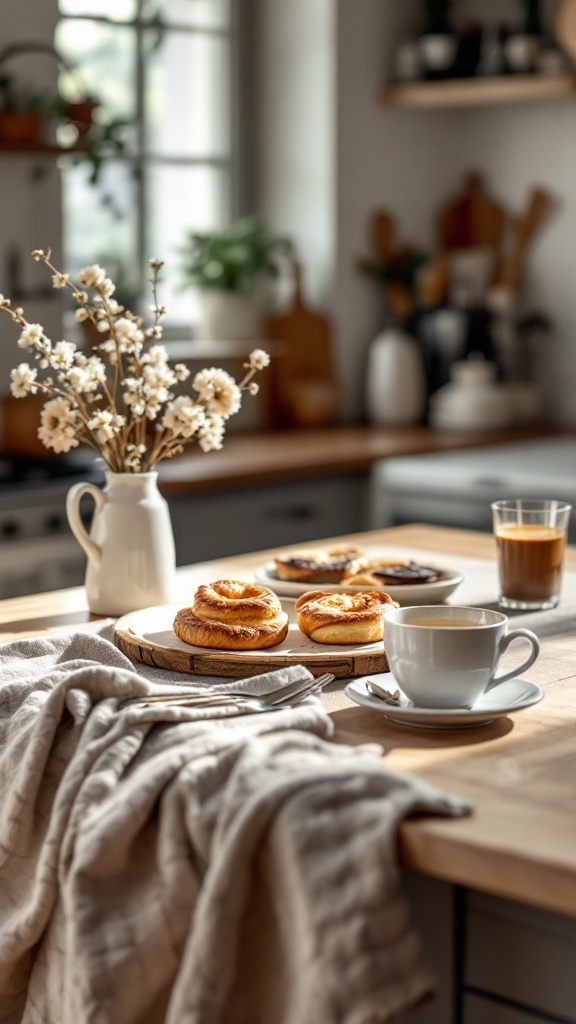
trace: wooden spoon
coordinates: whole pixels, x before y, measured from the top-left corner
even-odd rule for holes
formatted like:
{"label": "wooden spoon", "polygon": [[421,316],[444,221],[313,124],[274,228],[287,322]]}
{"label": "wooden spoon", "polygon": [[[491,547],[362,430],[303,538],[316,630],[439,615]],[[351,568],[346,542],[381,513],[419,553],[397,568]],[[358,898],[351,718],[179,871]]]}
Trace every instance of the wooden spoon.
{"label": "wooden spoon", "polygon": [[496,284],[517,291],[520,287],[527,250],[534,237],[551,212],[554,204],[553,198],[542,189],[537,189],[531,191],[524,214],[518,219],[514,228],[512,246],[510,252],[503,261],[496,276]]}
{"label": "wooden spoon", "polygon": [[561,0],[557,8],[553,24],[553,30],[555,39],[559,46],[572,58],[576,58],[576,0]]}
{"label": "wooden spoon", "polygon": [[392,217],[386,210],[380,210],[375,212],[372,218],[370,231],[371,239],[371,246],[377,259],[382,262],[390,259],[394,249],[396,232],[395,225]]}

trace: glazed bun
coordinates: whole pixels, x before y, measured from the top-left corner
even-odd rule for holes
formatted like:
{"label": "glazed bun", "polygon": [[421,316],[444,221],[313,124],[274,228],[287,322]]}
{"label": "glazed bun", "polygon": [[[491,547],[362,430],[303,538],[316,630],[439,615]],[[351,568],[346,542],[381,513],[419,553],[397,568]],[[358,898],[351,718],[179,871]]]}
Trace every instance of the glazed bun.
{"label": "glazed bun", "polygon": [[305,593],[296,600],[295,607],[298,625],[302,632],[316,642],[327,644],[369,643],[382,640],[384,635],[383,618],[384,609],[398,606],[389,595],[381,591],[373,591],[355,594],[335,593],[318,590]]}
{"label": "glazed bun", "polygon": [[440,581],[446,576],[439,570],[429,567],[419,565],[415,562],[394,560],[396,561],[361,561],[357,563],[344,576],[341,582],[343,586],[364,586],[372,588],[381,587],[418,585]]}
{"label": "glazed bun", "polygon": [[359,548],[336,547],[324,549],[305,549],[278,554],[274,561],[279,579],[297,582],[324,584],[338,584],[342,578],[363,555],[363,551]]}
{"label": "glazed bun", "polygon": [[194,646],[224,650],[251,650],[272,647],[282,642],[288,633],[288,616],[282,609],[278,597],[268,588],[247,582],[232,580],[222,580],[206,585],[202,585],[197,589],[193,606],[179,610],[175,618],[173,626],[176,635],[185,642]]}

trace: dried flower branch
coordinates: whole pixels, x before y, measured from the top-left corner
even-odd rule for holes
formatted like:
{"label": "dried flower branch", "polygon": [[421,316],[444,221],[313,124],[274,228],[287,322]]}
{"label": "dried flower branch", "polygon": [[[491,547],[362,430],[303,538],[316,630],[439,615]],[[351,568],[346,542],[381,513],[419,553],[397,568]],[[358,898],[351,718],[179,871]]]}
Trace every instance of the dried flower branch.
{"label": "dried flower branch", "polygon": [[[161,320],[168,310],[158,301],[158,286],[163,260],[150,259],[153,323],[146,328],[142,319],[120,305],[112,296],[116,288],[104,269],[96,264],[80,270],[76,284],[51,263],[51,251],[38,249],[31,254],[34,260],[43,262],[51,271],[54,289],[69,288],[78,307],[74,318],[80,323],[89,319],[103,337],[88,356],[69,341],[51,342],[40,324],[27,322],[22,308],[11,309],[10,300],[0,294],[0,309],[22,328],[17,346],[32,354],[39,368],[24,362],[11,371],[11,392],[17,399],[43,392],[48,399],[42,410],[38,435],[45,447],[65,453],[82,443],[94,448],[113,472],[147,472],[163,459],[179,454],[193,441],[205,452],[222,448],[227,419],[239,411],[244,390],[254,396],[259,390],[253,376],[269,364],[269,354],[259,349],[253,351],[244,365],[245,374],[239,383],[223,369],[211,368],[196,373],[191,384],[196,395],[175,395],[172,389],[191,375],[183,362],[170,366],[166,347],[157,343],[162,337]],[[39,370],[53,372],[39,376]]]}

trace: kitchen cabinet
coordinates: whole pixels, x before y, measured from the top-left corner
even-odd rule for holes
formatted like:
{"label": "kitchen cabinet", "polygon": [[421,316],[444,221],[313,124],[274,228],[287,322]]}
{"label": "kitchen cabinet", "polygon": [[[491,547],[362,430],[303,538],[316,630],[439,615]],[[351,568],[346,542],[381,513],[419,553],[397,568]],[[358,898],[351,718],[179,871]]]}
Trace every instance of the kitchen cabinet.
{"label": "kitchen cabinet", "polygon": [[461,890],[443,882],[405,871],[403,884],[414,920],[422,937],[428,960],[437,980],[435,999],[405,1017],[406,1024],[517,1024],[576,1024],[576,920],[512,901],[471,890]]}
{"label": "kitchen cabinet", "polygon": [[347,533],[355,533],[367,528],[369,482],[367,473],[361,472],[325,476],[315,480],[298,480],[267,485],[227,488],[216,491],[185,494],[165,494],[169,503],[175,538],[178,565],[264,548],[280,547],[297,543],[307,544],[317,538]]}

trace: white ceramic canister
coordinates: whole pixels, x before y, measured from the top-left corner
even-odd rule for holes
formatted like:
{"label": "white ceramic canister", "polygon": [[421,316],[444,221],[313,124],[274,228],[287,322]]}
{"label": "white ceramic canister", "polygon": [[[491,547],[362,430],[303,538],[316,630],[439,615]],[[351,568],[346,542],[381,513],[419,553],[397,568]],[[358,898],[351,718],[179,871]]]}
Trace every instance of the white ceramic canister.
{"label": "white ceramic canister", "polygon": [[399,327],[388,327],[372,341],[368,356],[366,388],[366,412],[369,421],[375,425],[390,426],[404,426],[418,424],[423,419],[426,402],[426,384],[422,356],[418,345],[414,338]]}
{"label": "white ceramic canister", "polygon": [[507,388],[496,381],[496,367],[494,363],[473,355],[466,360],[457,362],[452,365],[450,373],[451,381],[436,391],[430,398],[430,425],[435,429],[492,430],[510,426],[515,415]]}
{"label": "white ceramic canister", "polygon": [[[78,483],[71,488],[67,496],[66,511],[72,532],[88,556],[85,586],[89,610],[97,614],[115,616],[142,608],[169,603],[174,600],[175,582],[175,546],[168,504],[157,488],[157,473],[115,473],[107,470],[104,490],[90,483]],[[96,503],[89,536],[84,526],[80,514],[80,500],[87,493]]]}

